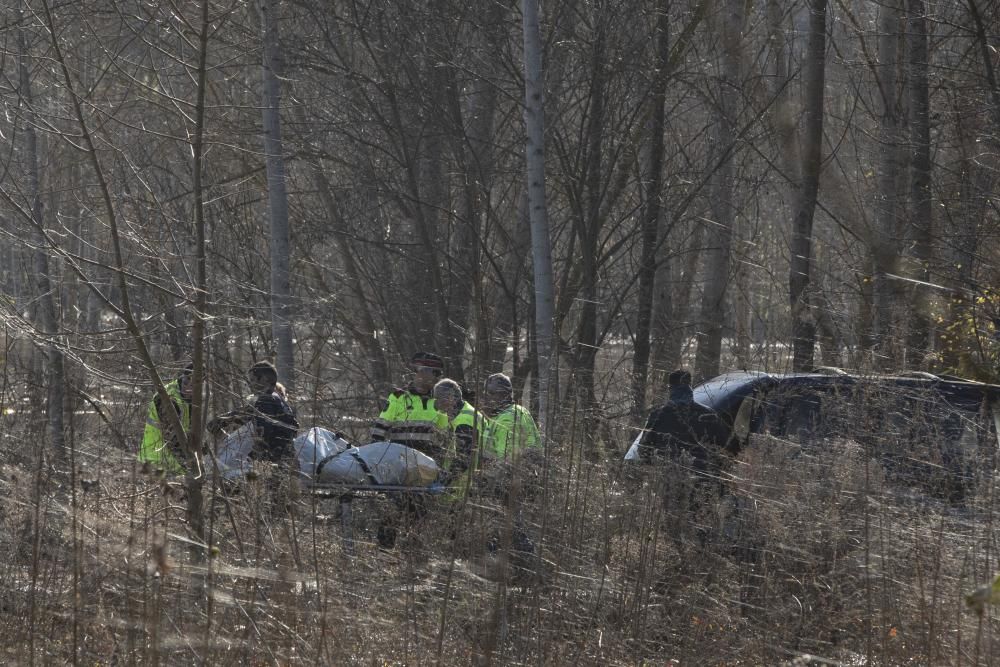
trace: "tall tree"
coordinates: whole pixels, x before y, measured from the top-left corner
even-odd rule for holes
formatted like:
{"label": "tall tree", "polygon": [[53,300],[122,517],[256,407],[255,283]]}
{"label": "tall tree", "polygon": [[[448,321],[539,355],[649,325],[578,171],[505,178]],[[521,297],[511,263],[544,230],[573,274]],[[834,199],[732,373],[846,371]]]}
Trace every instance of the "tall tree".
{"label": "tall tree", "polygon": [[925,0],[907,0],[907,81],[909,94],[910,156],[910,173],[911,225],[914,235],[912,242],[912,254],[915,264],[913,276],[918,282],[910,289],[911,301],[907,348],[921,360],[929,350],[932,330],[931,295],[926,284],[929,280],[933,249],[931,177],[930,107],[928,73],[928,31],[927,8]]}
{"label": "tall tree", "polygon": [[[35,229],[36,247],[34,251],[34,269],[37,305],[36,309],[39,332],[44,343],[45,357],[45,385],[47,389],[47,408],[49,440],[57,456],[65,457],[64,417],[66,380],[64,355],[61,346],[56,301],[58,290],[52,279],[49,255],[44,233],[44,210],[40,187],[38,142],[35,128],[38,123],[27,60],[29,48],[24,25],[18,30],[19,53],[17,65],[20,94],[23,101],[23,115],[25,122],[22,130],[24,138],[24,157],[26,161],[27,195],[30,213]],[[21,11],[22,21],[26,17]]]}
{"label": "tall tree", "polygon": [[898,212],[898,194],[900,162],[898,81],[900,10],[896,0],[889,0],[879,6],[878,64],[876,68],[876,88],[878,112],[877,179],[874,210],[875,218],[870,243],[872,262],[872,329],[876,366],[890,366],[893,351],[894,303],[895,290],[893,283],[898,252],[897,232]]}
{"label": "tall tree", "polygon": [[554,294],[552,272],[552,257],[547,210],[545,181],[544,76],[538,0],[522,0],[523,23],[526,149],[525,153],[534,278],[539,416],[539,427],[544,435],[550,427],[549,396],[553,336]]}
{"label": "tall tree", "polygon": [[634,413],[640,415],[646,412],[646,393],[651,343],[653,300],[657,274],[656,260],[662,208],[663,164],[665,148],[664,129],[667,78],[666,73],[669,55],[669,1],[661,0],[656,5],[654,67],[649,97],[648,140],[645,145],[643,183],[645,187],[642,218],[641,258],[639,269],[638,301],[632,373]]}
{"label": "tall tree", "polygon": [[738,0],[722,0],[720,10],[722,50],[720,67],[721,73],[715,88],[716,110],[715,151],[721,163],[711,176],[710,195],[710,209],[712,214],[705,253],[705,281],[701,304],[695,373],[698,378],[709,378],[718,374],[721,360],[723,332],[726,318],[725,303],[730,277],[731,246],[736,219],[735,210],[735,167],[733,155],[736,136],[735,127],[738,110],[737,105],[741,83],[741,38],[743,22],[743,3]]}
{"label": "tall tree", "polygon": [[294,388],[295,374],[292,319],[293,315],[290,273],[290,236],[285,164],[280,120],[281,96],[279,77],[284,65],[277,28],[276,3],[272,0],[260,0],[260,9],[263,43],[262,77],[263,89],[262,113],[264,133],[263,138],[267,179],[271,269],[271,301],[272,333],[276,350],[276,361],[280,380],[290,389]]}
{"label": "tall tree", "polygon": [[792,322],[793,371],[810,370],[813,364],[816,330],[813,315],[810,311],[809,293],[813,238],[813,219],[817,201],[822,160],[825,74],[826,27],[826,0],[809,0],[807,6],[809,13],[809,26],[803,76],[806,83],[803,108],[805,125],[802,140],[802,155],[801,173],[796,200],[796,207],[792,227],[789,278],[789,292]]}

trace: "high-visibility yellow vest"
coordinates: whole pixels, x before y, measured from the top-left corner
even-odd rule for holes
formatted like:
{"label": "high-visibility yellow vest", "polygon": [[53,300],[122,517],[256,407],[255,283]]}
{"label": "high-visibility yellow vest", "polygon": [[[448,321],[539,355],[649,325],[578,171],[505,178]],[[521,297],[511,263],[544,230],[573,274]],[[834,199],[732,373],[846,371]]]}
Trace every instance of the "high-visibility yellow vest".
{"label": "high-visibility yellow vest", "polygon": [[517,404],[512,404],[489,421],[484,432],[483,450],[486,455],[502,459],[515,457],[521,449],[540,446],[540,435],[536,425],[528,410]]}
{"label": "high-visibility yellow vest", "polygon": [[[142,462],[147,462],[177,474],[182,474],[186,471],[169,450],[163,438],[162,429],[163,422],[159,418],[155,398],[150,403],[138,459]],[[174,380],[164,386],[171,399],[171,403],[179,409],[179,417],[185,436],[190,430],[191,424],[190,405],[181,397],[178,381]]]}
{"label": "high-visibility yellow vest", "polygon": [[465,496],[478,466],[479,449],[483,440],[487,422],[487,418],[469,403],[465,401],[459,413],[450,423],[452,431],[448,448],[448,452],[443,469],[450,470],[457,454],[457,439],[456,432],[460,427],[467,426],[471,428],[475,434],[468,469],[457,474],[451,482],[451,487],[445,498],[449,501],[457,501]]}

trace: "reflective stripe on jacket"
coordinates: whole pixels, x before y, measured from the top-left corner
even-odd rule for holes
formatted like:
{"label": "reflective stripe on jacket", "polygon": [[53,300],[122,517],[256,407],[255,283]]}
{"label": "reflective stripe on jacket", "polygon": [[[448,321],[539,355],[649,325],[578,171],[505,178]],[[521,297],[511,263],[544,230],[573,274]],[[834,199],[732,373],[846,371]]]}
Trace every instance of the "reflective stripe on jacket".
{"label": "reflective stripe on jacket", "polygon": [[374,422],[371,434],[373,442],[383,440],[399,443],[417,450],[440,462],[442,458],[443,441],[449,429],[448,417],[436,409],[434,399],[405,391],[390,393],[386,407]]}

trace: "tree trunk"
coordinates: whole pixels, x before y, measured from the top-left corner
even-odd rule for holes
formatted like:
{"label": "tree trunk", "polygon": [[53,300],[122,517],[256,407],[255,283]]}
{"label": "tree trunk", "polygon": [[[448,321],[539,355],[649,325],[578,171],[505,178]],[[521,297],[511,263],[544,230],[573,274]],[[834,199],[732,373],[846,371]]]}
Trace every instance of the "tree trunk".
{"label": "tree trunk", "polygon": [[815,319],[811,312],[809,295],[812,249],[812,230],[814,213],[817,201],[822,158],[825,73],[826,0],[809,0],[807,5],[809,13],[809,26],[806,59],[803,73],[805,80],[805,94],[804,107],[805,125],[803,139],[801,174],[792,229],[789,286],[792,325],[793,371],[810,371],[813,365],[816,332]]}
{"label": "tree trunk", "polygon": [[[665,382],[668,373],[684,365],[683,358],[685,343],[690,335],[692,315],[692,294],[702,242],[705,235],[704,225],[699,222],[694,228],[686,253],[682,254],[683,262],[666,262],[661,259],[658,266],[655,293],[653,339],[659,341],[653,350],[653,365],[654,375],[652,386],[659,387]],[[680,268],[673,271],[671,266],[680,263]]]}
{"label": "tree trunk", "polygon": [[[493,76],[493,71],[475,78],[468,85],[467,102],[463,110],[453,68],[449,68],[447,94],[452,122],[451,133],[453,158],[459,164],[458,177],[462,180],[457,205],[457,212],[449,260],[451,268],[448,290],[448,326],[445,332],[445,356],[453,378],[462,383],[466,381],[463,363],[470,327],[470,319],[474,303],[481,303],[482,271],[482,257],[481,242],[485,219],[490,207],[489,194],[494,168],[494,155],[492,137],[498,100],[497,89],[488,78]],[[493,3],[480,31],[479,47],[485,55],[496,51],[496,41],[493,36],[501,24],[506,9],[502,3]],[[493,62],[490,57],[483,57],[483,63]]]}
{"label": "tree trunk", "polygon": [[925,284],[930,278],[929,268],[932,260],[932,217],[928,63],[928,32],[925,0],[908,0],[907,24],[909,109],[911,160],[910,176],[911,224],[915,234],[912,254],[915,265],[912,277],[921,282],[911,288],[910,320],[908,330],[908,354],[919,364],[930,351],[932,338],[931,294]]}
{"label": "tree trunk", "polygon": [[652,328],[653,298],[657,275],[656,258],[662,208],[661,203],[663,180],[665,93],[667,81],[666,70],[669,57],[669,2],[661,0],[657,4],[655,68],[659,75],[654,77],[649,99],[649,138],[644,152],[645,168],[642,182],[645,186],[641,233],[641,258],[639,270],[637,315],[632,373],[633,415],[645,415],[649,359],[651,347],[650,335]]}
{"label": "tree trunk", "polygon": [[[195,291],[192,333],[193,353],[191,428],[188,439],[186,486],[189,523],[194,534],[203,542],[206,536],[203,505],[204,470],[199,461],[201,456],[206,412],[205,370],[207,366],[206,323],[208,315],[209,289],[207,277],[207,238],[204,206],[205,194],[203,185],[205,117],[207,73],[208,38],[211,27],[209,16],[209,0],[203,0],[201,5],[197,96],[195,108],[196,117],[191,149],[192,157],[192,206],[195,224]],[[192,545],[192,553],[197,561],[209,556],[199,545]]]}
{"label": "tree trunk", "polygon": [[64,356],[60,346],[60,336],[55,295],[56,290],[53,284],[46,240],[42,231],[44,224],[43,204],[40,191],[39,160],[34,117],[33,98],[27,63],[28,44],[23,29],[19,31],[19,47],[18,68],[20,93],[25,107],[24,112],[28,120],[24,129],[24,157],[27,163],[27,194],[29,199],[30,213],[34,222],[37,247],[34,252],[34,267],[37,303],[35,311],[46,357],[44,366],[47,391],[47,419],[49,440],[56,455],[66,460],[64,420],[66,379]]}
{"label": "tree trunk", "polygon": [[551,244],[547,214],[545,182],[544,109],[544,81],[538,0],[522,0],[524,53],[526,152],[525,152],[534,277],[539,412],[538,426],[544,436],[550,427],[549,405],[548,401],[553,330],[554,301]]}
{"label": "tree trunk", "polygon": [[705,262],[705,285],[702,299],[695,373],[699,379],[711,378],[719,373],[725,320],[725,299],[730,277],[731,245],[735,220],[734,195],[734,152],[731,148],[735,138],[734,126],[737,113],[737,92],[740,88],[740,34],[742,23],[742,4],[736,0],[724,0],[722,11],[722,75],[718,91],[719,103],[715,144],[717,151],[729,153],[712,176],[711,189],[711,206],[713,220],[710,224]]}
{"label": "tree trunk", "polygon": [[262,70],[263,98],[262,110],[264,134],[263,138],[267,178],[269,224],[270,228],[271,299],[272,332],[276,354],[276,364],[280,380],[290,390],[294,389],[295,375],[292,319],[293,315],[290,279],[290,239],[287,192],[280,117],[281,92],[278,77],[282,69],[283,59],[279,46],[275,12],[277,4],[271,0],[261,0],[260,5],[263,39],[263,55]]}
{"label": "tree trunk", "polygon": [[893,303],[895,292],[891,276],[896,272],[897,246],[896,238],[899,159],[899,127],[897,93],[898,37],[900,12],[895,0],[890,0],[879,8],[879,28],[877,80],[880,113],[879,128],[877,184],[875,208],[875,228],[872,235],[871,252],[873,265],[872,306],[872,329],[876,368],[892,366],[894,353],[893,330]]}
{"label": "tree trunk", "polygon": [[598,347],[598,265],[599,237],[602,227],[601,198],[601,177],[604,164],[602,153],[604,140],[606,79],[605,62],[606,21],[602,15],[601,4],[596,4],[594,45],[591,55],[585,162],[585,205],[581,206],[577,223],[578,227],[581,275],[580,312],[572,370],[578,407],[583,417],[582,432],[586,434],[594,433],[594,408],[595,402],[594,377]]}

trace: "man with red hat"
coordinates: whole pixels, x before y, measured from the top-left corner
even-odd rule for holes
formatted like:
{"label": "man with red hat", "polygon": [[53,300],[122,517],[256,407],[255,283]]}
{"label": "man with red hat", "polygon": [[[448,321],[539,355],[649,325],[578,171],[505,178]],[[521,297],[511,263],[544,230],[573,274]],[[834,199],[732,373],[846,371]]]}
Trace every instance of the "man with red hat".
{"label": "man with red hat", "polygon": [[436,408],[433,393],[433,387],[443,374],[443,362],[440,356],[427,352],[417,352],[411,359],[409,366],[415,375],[405,388],[393,390],[388,397],[382,411],[374,422],[371,431],[371,442],[392,441],[413,448],[440,462],[445,453],[444,448],[445,436],[448,430],[448,417]]}
{"label": "man with red hat", "polygon": [[[388,441],[401,444],[421,452],[434,459],[440,465],[446,464],[449,423],[448,416],[437,409],[433,395],[433,387],[443,374],[444,366],[441,356],[427,352],[417,352],[411,359],[409,366],[414,376],[405,388],[392,390],[381,412],[373,424],[371,431],[371,442]],[[377,529],[377,538],[381,547],[391,549],[395,544],[400,523],[412,527],[427,514],[427,508],[422,498],[412,494],[405,493],[394,496],[400,515],[383,517]]]}

